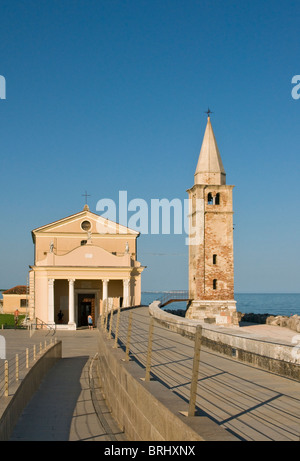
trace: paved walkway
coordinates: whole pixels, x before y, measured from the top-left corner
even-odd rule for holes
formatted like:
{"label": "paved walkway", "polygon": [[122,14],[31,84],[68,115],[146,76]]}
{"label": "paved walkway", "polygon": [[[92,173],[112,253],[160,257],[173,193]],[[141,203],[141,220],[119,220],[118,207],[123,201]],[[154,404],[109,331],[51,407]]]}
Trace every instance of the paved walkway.
{"label": "paved walkway", "polygon": [[[202,347],[197,396],[197,409],[205,414],[232,433],[239,440],[255,440],[292,441],[299,440],[300,430],[300,383],[294,380],[281,377],[216,353]],[[40,387],[25,409],[11,437],[12,441],[49,440],[55,441],[80,440],[111,441],[124,440],[124,436],[119,430],[106,407],[99,389],[95,387],[91,372],[95,355],[97,351],[97,331],[79,330],[75,332],[57,332],[57,337],[63,341],[63,357],[52,369],[44,379]],[[153,378],[158,380],[184,400],[189,400],[190,384],[194,346],[192,341],[155,324],[151,371]],[[148,308],[133,309],[133,323],[131,343],[131,357],[145,367],[148,340],[149,318]],[[282,344],[290,344],[296,333],[284,328],[262,325],[249,325],[238,329],[233,329],[235,333],[248,335]],[[27,342],[39,344],[40,336],[37,332],[30,339],[27,331],[4,331],[7,343],[8,356],[17,353]],[[126,342],[129,310],[121,313],[120,332],[120,341]]]}
{"label": "paved walkway", "polygon": [[[97,351],[97,331],[79,330],[75,332],[57,332],[57,339],[62,340],[63,348],[63,358],[56,363],[43,380],[38,390],[27,405],[16,426],[11,437],[11,441],[109,441],[124,440],[124,436],[116,425],[107,408],[101,392],[93,378],[93,370],[94,358]],[[15,353],[18,348],[23,347],[26,340],[27,332],[11,332],[6,335],[8,351],[12,350],[10,344],[14,338],[13,347]],[[45,333],[36,332],[30,340],[38,344]]]}

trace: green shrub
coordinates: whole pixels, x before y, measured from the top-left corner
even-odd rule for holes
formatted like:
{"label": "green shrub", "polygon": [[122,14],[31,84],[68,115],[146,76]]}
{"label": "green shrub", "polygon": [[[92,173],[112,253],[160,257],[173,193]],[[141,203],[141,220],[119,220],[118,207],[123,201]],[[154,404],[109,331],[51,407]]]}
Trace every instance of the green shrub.
{"label": "green shrub", "polygon": [[[1,329],[3,324],[4,326],[4,328],[9,328],[14,327],[14,315],[12,314],[0,314],[0,327]],[[21,325],[23,320],[25,317],[25,315],[19,315],[18,326],[20,326]]]}

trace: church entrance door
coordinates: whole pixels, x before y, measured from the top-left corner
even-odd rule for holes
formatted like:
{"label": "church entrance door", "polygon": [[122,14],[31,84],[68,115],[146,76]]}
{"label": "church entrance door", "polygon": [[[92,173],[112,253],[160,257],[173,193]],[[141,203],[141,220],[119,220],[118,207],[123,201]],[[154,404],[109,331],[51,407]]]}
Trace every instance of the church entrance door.
{"label": "church entrance door", "polygon": [[95,324],[95,295],[93,294],[78,294],[78,327],[87,326],[88,326],[88,315],[91,315],[93,319],[93,323]]}

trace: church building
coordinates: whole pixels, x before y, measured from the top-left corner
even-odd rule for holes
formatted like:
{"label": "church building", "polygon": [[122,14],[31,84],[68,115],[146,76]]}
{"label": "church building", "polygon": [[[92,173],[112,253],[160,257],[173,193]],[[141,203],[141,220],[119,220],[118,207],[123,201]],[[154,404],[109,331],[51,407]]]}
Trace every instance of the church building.
{"label": "church building", "polygon": [[207,124],[194,177],[194,186],[188,190],[190,206],[189,231],[189,296],[190,302],[186,314],[187,318],[203,320],[209,323],[233,325],[238,325],[236,302],[234,298],[234,268],[233,245],[233,209],[232,192],[234,186],[226,184],[226,175],[211,123],[209,110]]}
{"label": "church building", "polygon": [[32,237],[34,245],[34,265],[30,266],[29,279],[29,313],[31,318],[59,328],[73,330],[87,325],[87,316],[91,314],[95,326],[100,314],[106,309],[136,305],[141,305],[141,274],[144,268],[137,260],[137,240],[139,232],[120,225],[91,212],[86,204],[83,211],[38,228],[32,231]]}

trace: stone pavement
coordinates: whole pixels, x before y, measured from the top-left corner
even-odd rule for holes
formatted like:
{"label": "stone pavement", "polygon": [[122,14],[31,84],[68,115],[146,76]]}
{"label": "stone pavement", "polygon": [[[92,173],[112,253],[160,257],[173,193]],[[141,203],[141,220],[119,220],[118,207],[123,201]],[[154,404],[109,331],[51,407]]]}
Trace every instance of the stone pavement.
{"label": "stone pavement", "polygon": [[[56,336],[58,340],[62,340],[62,359],[56,363],[43,380],[38,390],[27,405],[16,426],[11,437],[10,441],[111,441],[124,440],[124,436],[116,425],[107,408],[101,392],[93,378],[94,374],[93,370],[94,358],[97,351],[97,330],[92,331],[88,330],[57,332]],[[45,337],[45,332],[36,332],[30,339],[27,332],[11,332],[6,333],[7,345],[9,351],[13,348],[16,354],[18,347],[23,349],[25,340],[38,343]]]}

